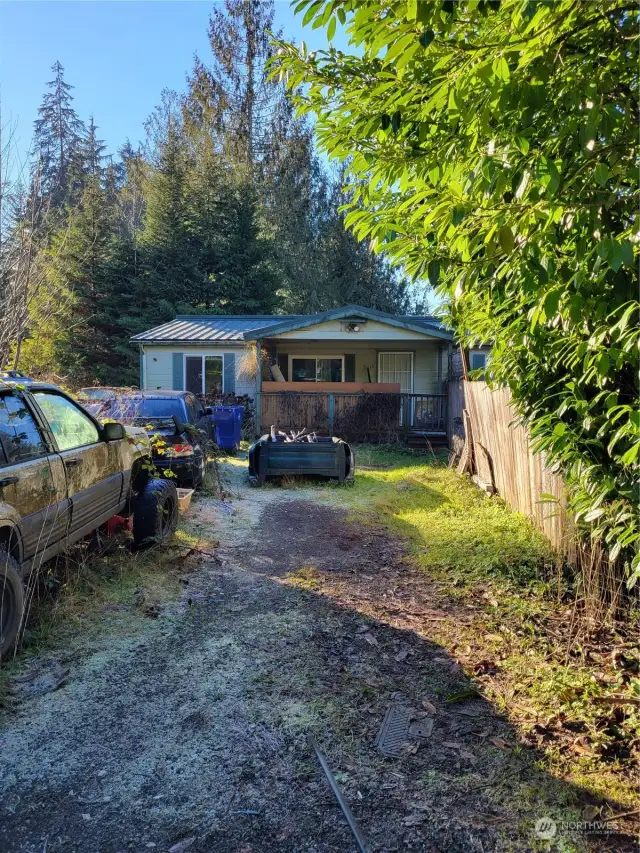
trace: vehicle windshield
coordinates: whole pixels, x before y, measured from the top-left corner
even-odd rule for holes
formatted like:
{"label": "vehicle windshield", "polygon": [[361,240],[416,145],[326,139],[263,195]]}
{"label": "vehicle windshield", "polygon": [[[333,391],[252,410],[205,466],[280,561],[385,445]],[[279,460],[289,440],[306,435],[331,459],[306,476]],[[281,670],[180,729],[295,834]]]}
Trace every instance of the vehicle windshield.
{"label": "vehicle windshield", "polygon": [[184,418],[184,414],[182,402],[179,398],[153,398],[127,397],[114,401],[108,412],[108,417],[120,420],[126,420],[138,423],[144,423],[150,421],[171,420],[175,415],[181,422]]}
{"label": "vehicle windshield", "polygon": [[79,397],[94,400],[103,400],[112,399],[114,396],[114,392],[108,389],[92,388],[84,388],[79,391]]}

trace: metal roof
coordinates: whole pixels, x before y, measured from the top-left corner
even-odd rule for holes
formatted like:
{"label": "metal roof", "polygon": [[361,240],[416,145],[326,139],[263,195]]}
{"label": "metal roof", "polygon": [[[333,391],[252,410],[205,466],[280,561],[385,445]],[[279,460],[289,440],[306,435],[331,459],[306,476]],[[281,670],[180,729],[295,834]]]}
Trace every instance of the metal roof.
{"label": "metal roof", "polygon": [[438,319],[431,316],[394,315],[360,306],[345,306],[344,308],[305,315],[178,315],[174,320],[134,336],[131,341],[141,343],[211,343],[242,342],[260,337],[269,337],[269,328],[278,326],[278,330],[302,328],[342,317],[357,316],[387,322],[391,325],[410,328],[440,337],[451,338],[451,333],[442,326]]}

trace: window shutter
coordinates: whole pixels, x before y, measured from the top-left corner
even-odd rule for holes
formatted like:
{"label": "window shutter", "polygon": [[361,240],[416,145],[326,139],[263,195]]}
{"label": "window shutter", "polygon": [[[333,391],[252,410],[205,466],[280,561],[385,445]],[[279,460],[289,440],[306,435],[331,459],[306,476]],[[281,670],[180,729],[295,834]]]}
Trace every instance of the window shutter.
{"label": "window shutter", "polygon": [[183,387],[183,353],[177,352],[172,353],[173,371],[173,381],[172,386],[173,390],[185,390]]}
{"label": "window shutter", "polygon": [[344,380],[347,382],[355,382],[356,380],[355,376],[356,372],[355,363],[355,354],[345,354],[344,358],[345,374]]}
{"label": "window shutter", "polygon": [[235,353],[223,353],[223,393],[228,394],[235,394],[235,363],[236,357]]}
{"label": "window shutter", "polygon": [[288,354],[279,353],[277,357],[277,362],[285,381],[288,381]]}

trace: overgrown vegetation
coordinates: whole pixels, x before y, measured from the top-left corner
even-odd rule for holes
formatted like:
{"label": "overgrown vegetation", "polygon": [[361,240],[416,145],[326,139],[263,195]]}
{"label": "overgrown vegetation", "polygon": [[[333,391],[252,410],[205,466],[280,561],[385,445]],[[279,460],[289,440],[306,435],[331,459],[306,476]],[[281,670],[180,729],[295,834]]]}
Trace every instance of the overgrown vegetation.
{"label": "overgrown vegetation", "polygon": [[468,480],[460,478],[440,460],[426,460],[424,454],[368,446],[356,448],[356,459],[367,467],[358,471],[355,488],[343,493],[347,506],[351,506],[358,521],[387,527],[407,542],[408,560],[435,581],[433,607],[440,601],[452,601],[464,608],[469,620],[441,619],[428,625],[429,637],[448,649],[485,697],[507,716],[525,742],[542,750],[550,770],[603,798],[614,797],[631,809],[636,801],[632,781],[640,759],[640,660],[638,656],[637,612],[630,621],[588,633],[576,618],[572,597],[544,536],[523,517],[507,508],[500,499],[486,497]]}
{"label": "overgrown vegetation", "polygon": [[635,509],[640,417],[637,410],[638,279],[637,275],[638,9],[614,2],[507,0],[500,2],[344,2],[304,0],[295,6],[305,23],[326,27],[329,40],[338,24],[345,26],[353,49],[350,55],[333,48],[312,53],[279,40],[273,74],[286,81],[299,112],[317,114],[316,133],[324,151],[348,165],[354,189],[346,221],[357,236],[390,254],[413,275],[427,275],[447,302],[450,317],[463,341],[493,344],[488,381],[508,385],[537,446],[563,467],[578,527],[611,562],[623,567],[629,587],[640,577]]}

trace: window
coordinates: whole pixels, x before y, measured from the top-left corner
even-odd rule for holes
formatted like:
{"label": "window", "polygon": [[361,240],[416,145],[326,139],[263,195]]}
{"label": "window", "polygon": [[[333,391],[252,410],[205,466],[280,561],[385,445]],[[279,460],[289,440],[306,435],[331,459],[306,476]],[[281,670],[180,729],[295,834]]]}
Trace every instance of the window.
{"label": "window", "polygon": [[483,370],[486,368],[487,354],[480,351],[476,352],[470,351],[470,370]]}
{"label": "window", "polygon": [[122,420],[144,422],[155,419],[170,419],[174,416],[182,421],[184,417],[184,410],[181,398],[175,397],[164,397],[160,398],[146,397],[122,397],[114,407],[110,409],[109,416],[118,420]]}
{"label": "window", "polygon": [[312,357],[300,358],[294,357],[292,360],[292,366],[291,375],[292,381],[305,381],[314,382],[318,381],[327,382],[342,382],[343,376],[343,357]]}
{"label": "window", "polygon": [[216,355],[185,356],[185,390],[197,394],[218,395],[223,393],[223,357]]}
{"label": "window", "polygon": [[33,395],[50,427],[60,451],[67,450],[97,443],[99,439],[99,433],[95,423],[73,403],[61,395],[45,392],[34,392]]}
{"label": "window", "polygon": [[47,449],[34,419],[22,400],[18,396],[8,395],[0,398],[0,440],[9,464],[13,464],[42,456],[47,453]]}

